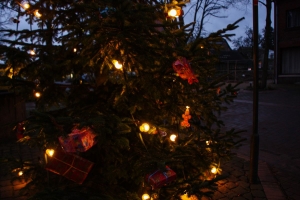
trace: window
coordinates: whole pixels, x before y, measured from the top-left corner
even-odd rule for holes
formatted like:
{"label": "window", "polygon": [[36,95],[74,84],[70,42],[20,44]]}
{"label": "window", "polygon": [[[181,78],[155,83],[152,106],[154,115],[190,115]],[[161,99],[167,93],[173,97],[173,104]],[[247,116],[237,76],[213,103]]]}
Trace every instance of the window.
{"label": "window", "polygon": [[287,11],[287,28],[289,28],[300,27],[300,8],[298,8],[296,9]]}
{"label": "window", "polygon": [[288,75],[295,74],[300,74],[300,47],[294,47],[292,48],[287,48],[282,50],[282,74],[290,74]]}

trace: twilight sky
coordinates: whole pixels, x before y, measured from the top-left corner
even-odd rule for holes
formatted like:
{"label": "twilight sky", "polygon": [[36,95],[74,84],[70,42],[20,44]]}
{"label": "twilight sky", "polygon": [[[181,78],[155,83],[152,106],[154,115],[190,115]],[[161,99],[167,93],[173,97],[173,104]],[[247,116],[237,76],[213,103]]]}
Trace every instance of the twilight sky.
{"label": "twilight sky", "polygon": [[[239,23],[238,22],[239,27],[233,31],[227,33],[237,34],[230,39],[234,39],[244,35],[246,27],[253,27],[253,14],[252,16],[253,10],[252,5],[247,5],[249,6],[243,8],[243,10],[234,8],[229,9],[225,11],[221,10],[220,15],[227,16],[227,18],[218,18],[210,17],[208,21],[204,26],[205,29],[208,33],[216,31],[224,28],[229,24],[233,23],[237,20],[243,17],[245,17],[246,18]],[[259,22],[258,27],[260,32],[265,26],[266,9],[264,5],[259,4],[258,8],[258,12]],[[272,6],[272,10],[271,17],[272,25],[274,28],[273,21],[273,3]],[[185,16],[185,20],[189,18],[189,14]],[[228,41],[229,45],[233,48],[233,45]]]}

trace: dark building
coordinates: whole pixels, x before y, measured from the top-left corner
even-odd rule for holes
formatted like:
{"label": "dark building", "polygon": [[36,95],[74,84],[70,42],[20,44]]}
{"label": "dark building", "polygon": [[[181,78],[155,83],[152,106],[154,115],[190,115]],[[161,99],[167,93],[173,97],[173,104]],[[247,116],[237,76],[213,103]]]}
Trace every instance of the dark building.
{"label": "dark building", "polygon": [[218,44],[222,46],[221,50],[219,53],[219,61],[217,65],[216,64],[217,73],[220,75],[228,74],[228,80],[226,81],[241,81],[249,79],[251,79],[252,75],[252,70],[251,68],[253,64],[251,59],[249,59],[241,54],[240,52],[236,50],[232,50],[225,39],[224,39],[220,42],[216,44]]}
{"label": "dark building", "polygon": [[279,83],[291,83],[300,82],[300,0],[274,0],[274,17],[275,39],[275,77],[275,82]]}

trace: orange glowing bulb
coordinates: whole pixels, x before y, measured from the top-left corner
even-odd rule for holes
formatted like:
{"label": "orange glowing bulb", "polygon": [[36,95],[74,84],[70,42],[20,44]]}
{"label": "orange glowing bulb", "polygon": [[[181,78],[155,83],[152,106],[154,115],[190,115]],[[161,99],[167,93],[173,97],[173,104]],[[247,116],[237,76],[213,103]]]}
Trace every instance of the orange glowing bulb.
{"label": "orange glowing bulb", "polygon": [[139,127],[141,132],[148,132],[150,129],[150,125],[148,123],[144,123]]}
{"label": "orange glowing bulb", "polygon": [[39,18],[43,15],[41,14],[40,14],[38,10],[35,10],[34,13],[35,17]]}
{"label": "orange glowing bulb", "polygon": [[40,92],[35,92],[35,97],[38,98],[42,95],[41,94]]}
{"label": "orange glowing bulb", "polygon": [[30,4],[29,3],[25,3],[21,5],[23,6],[22,7],[26,10],[30,8]]}
{"label": "orange glowing bulb", "polygon": [[23,171],[19,171],[18,174],[18,176],[22,176],[23,175]]}
{"label": "orange glowing bulb", "polygon": [[146,193],[142,195],[142,200],[149,200],[150,198],[149,194]]}
{"label": "orange glowing bulb", "polygon": [[170,140],[173,142],[175,142],[177,137],[177,135],[173,134],[171,135],[170,136]]}
{"label": "orange glowing bulb", "polygon": [[55,151],[53,150],[55,149],[47,149],[46,152],[47,155],[51,157],[53,156]]}

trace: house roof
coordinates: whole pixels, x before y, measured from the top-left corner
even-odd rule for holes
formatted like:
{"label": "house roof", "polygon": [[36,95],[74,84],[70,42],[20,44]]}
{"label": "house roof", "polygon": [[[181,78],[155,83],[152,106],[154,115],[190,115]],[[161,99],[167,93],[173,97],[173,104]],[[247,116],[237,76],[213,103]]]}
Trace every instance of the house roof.
{"label": "house roof", "polygon": [[232,50],[226,39],[222,38],[222,40],[217,42],[216,43],[216,44],[221,45],[222,50],[225,51],[231,51]]}
{"label": "house roof", "polygon": [[246,61],[249,59],[245,59],[239,52],[235,50],[230,50],[232,51],[220,51],[219,58],[221,62],[224,61],[222,62],[229,61]]}

